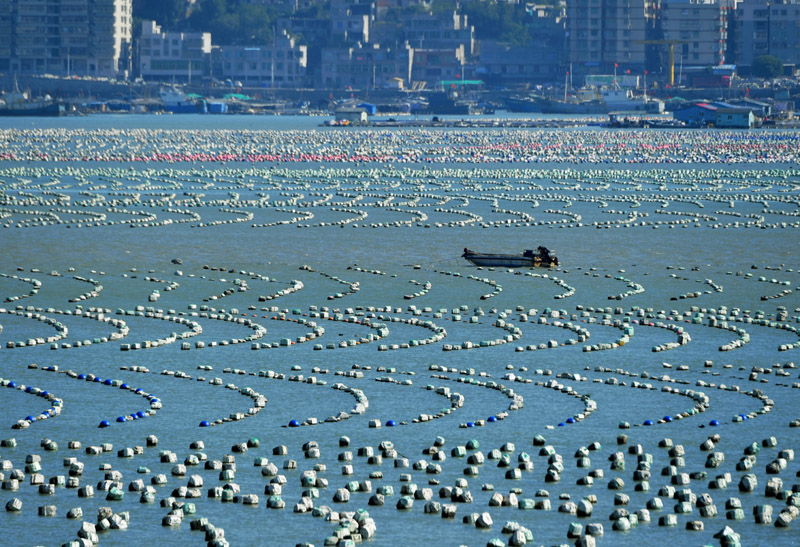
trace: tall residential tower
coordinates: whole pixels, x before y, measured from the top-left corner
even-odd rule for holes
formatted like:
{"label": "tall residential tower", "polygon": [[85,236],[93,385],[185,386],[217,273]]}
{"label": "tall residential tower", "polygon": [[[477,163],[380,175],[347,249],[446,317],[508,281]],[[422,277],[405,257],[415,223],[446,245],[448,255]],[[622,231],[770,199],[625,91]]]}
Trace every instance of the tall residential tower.
{"label": "tall residential tower", "polygon": [[43,74],[113,77],[127,76],[130,65],[132,10],[132,0],[1,0],[0,5],[0,73]]}

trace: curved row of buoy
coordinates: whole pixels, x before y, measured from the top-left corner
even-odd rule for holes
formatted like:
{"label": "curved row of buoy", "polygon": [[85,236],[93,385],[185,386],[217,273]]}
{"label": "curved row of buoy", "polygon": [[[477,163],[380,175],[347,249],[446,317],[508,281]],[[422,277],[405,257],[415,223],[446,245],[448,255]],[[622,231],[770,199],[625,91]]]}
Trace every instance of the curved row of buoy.
{"label": "curved row of buoy", "polygon": [[205,222],[198,222],[197,224],[193,224],[192,227],[203,227],[216,226],[226,224],[230,224],[248,222],[252,221],[254,217],[254,213],[246,210],[227,208],[220,208],[219,212],[238,216],[237,218],[231,219],[222,219]]}
{"label": "curved row of buoy", "polygon": [[[762,407],[756,411],[736,413],[731,419],[731,423],[740,423],[746,420],[771,412],[773,405],[772,399],[760,390],[742,391],[740,387],[736,385],[719,384],[699,380],[695,383],[699,387],[743,394],[756,399],[761,403]],[[699,412],[705,412],[710,406],[710,399],[702,392],[697,392],[688,388],[684,390],[663,386],[662,391],[674,393],[688,397],[697,402],[694,413],[690,410],[673,419],[682,419]],[[599,366],[594,368],[594,372],[616,374],[631,377],[638,377],[657,382],[673,384],[688,384],[688,381],[670,377],[669,375],[653,376],[647,373],[638,373],[622,369],[612,369],[605,367]],[[613,379],[610,383],[607,379],[605,383],[611,385],[620,385],[619,380]],[[722,425],[719,420],[715,419],[708,423],[712,426]],[[711,364],[710,360],[707,365]]]}
{"label": "curved row of buoy", "polygon": [[23,392],[34,395],[47,400],[50,406],[37,415],[30,415],[23,419],[18,420],[12,425],[12,429],[24,429],[37,422],[51,418],[59,415],[63,409],[63,399],[60,398],[46,390],[32,386],[27,386],[11,380],[0,378],[0,387],[6,387],[12,389],[16,389]]}
{"label": "curved row of buoy", "polygon": [[[120,380],[108,378],[104,379],[93,374],[79,373],[70,370],[62,370],[56,365],[42,366],[40,370],[47,372],[52,372],[63,374],[72,379],[118,388],[139,396],[145,398],[149,404],[149,408],[131,413],[131,414],[118,416],[115,420],[118,423],[122,423],[142,419],[156,414],[157,410],[162,408],[161,399],[154,395],[134,386],[132,386]],[[111,420],[102,420],[97,427],[103,428],[111,426]]]}
{"label": "curved row of buoy", "polygon": [[0,277],[17,280],[31,285],[31,288],[29,292],[25,294],[9,296],[4,299],[4,301],[9,303],[36,295],[41,287],[42,285],[41,281],[35,278],[27,277],[22,277],[15,275],[11,275],[3,273],[0,273]]}
{"label": "curved row of buoy", "polygon": [[541,274],[534,272],[525,272],[524,275],[535,278],[548,279],[550,280],[558,286],[566,290],[565,292],[554,295],[554,299],[558,300],[567,298],[573,296],[575,293],[576,289],[565,281],[554,275],[548,274]]}
{"label": "curved row of buoy", "polygon": [[[140,342],[133,342],[120,344],[120,351],[133,351],[161,347],[182,340],[197,336],[203,332],[202,326],[198,322],[188,318],[179,316],[175,314],[171,314],[167,311],[149,306],[138,305],[132,310],[125,310],[121,308],[116,310],[116,315],[147,318],[160,320],[178,324],[188,328],[184,331],[179,333],[176,332],[164,337],[152,340],[144,340]],[[182,344],[187,344],[187,342],[182,342]]]}
{"label": "curved row of buoy", "polygon": [[103,286],[100,281],[93,279],[75,275],[71,277],[78,281],[91,284],[94,288],[91,290],[69,299],[70,304],[71,303],[81,302],[98,296],[103,289]]}
{"label": "curved row of buoy", "polygon": [[484,294],[479,297],[482,300],[487,300],[502,293],[502,286],[496,282],[498,281],[487,278],[483,278],[470,274],[464,275],[458,272],[433,270],[442,275],[460,278],[464,278],[485,284],[493,288],[492,292]]}

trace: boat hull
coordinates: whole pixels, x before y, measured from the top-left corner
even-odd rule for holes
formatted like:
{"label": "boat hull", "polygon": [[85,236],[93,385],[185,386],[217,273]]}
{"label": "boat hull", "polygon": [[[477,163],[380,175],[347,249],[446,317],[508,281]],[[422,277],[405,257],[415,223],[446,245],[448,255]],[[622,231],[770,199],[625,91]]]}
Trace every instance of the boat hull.
{"label": "boat hull", "polygon": [[497,267],[520,268],[549,267],[553,264],[543,261],[537,257],[518,255],[495,254],[481,253],[469,253],[461,256],[474,265],[480,267]]}
{"label": "boat hull", "polygon": [[611,102],[605,102],[601,100],[577,102],[567,102],[555,100],[541,99],[539,103],[542,113],[573,114],[604,114],[614,112],[627,112],[636,113],[659,114],[663,112],[663,102],[655,100],[634,100]]}
{"label": "boat hull", "polygon": [[63,105],[59,103],[52,103],[44,106],[27,108],[23,107],[17,108],[0,108],[0,117],[56,117],[62,115],[65,109]]}
{"label": "boat hull", "polygon": [[511,97],[506,100],[506,107],[510,112],[531,113],[542,113],[541,104],[532,98],[527,98]]}
{"label": "boat hull", "polygon": [[521,256],[487,255],[482,256],[467,256],[464,258],[475,266],[484,267],[507,267],[511,268],[530,267],[541,265],[541,262],[537,262],[530,258]]}
{"label": "boat hull", "polygon": [[555,114],[599,114],[608,113],[604,103],[597,101],[588,101],[575,103],[571,102],[565,102],[545,99],[539,103],[542,113]]}
{"label": "boat hull", "polygon": [[185,113],[207,113],[207,107],[205,102],[199,102],[197,103],[166,104],[165,105],[165,109],[166,111],[178,114]]}

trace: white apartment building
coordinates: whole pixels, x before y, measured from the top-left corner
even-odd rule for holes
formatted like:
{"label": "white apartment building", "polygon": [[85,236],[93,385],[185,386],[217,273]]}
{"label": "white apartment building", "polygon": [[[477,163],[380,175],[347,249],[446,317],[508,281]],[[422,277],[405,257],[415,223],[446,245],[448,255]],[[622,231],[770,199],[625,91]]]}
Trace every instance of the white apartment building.
{"label": "white apartment building", "polygon": [[769,2],[769,53],[779,59],[786,64],[800,64],[800,2],[796,0],[783,0]]}
{"label": "white apartment building", "polygon": [[727,28],[730,10],[734,7],[726,0],[662,0],[661,17],[663,40],[675,40],[675,63],[692,66],[713,66],[725,63],[727,46]]}
{"label": "white apartment building", "polygon": [[273,44],[257,46],[221,46],[222,68],[222,77],[242,82],[246,85],[265,84],[270,87],[283,88],[298,88],[304,85],[306,75],[307,57],[307,46],[296,44],[295,40],[284,30],[276,36]]}
{"label": "white apartment building", "polygon": [[773,55],[786,64],[800,64],[800,0],[746,0],[738,2],[736,9],[736,25],[735,40],[736,54],[735,63],[750,66],[755,58],[761,55]]}
{"label": "white apartment building", "polygon": [[210,64],[211,44],[211,34],[206,32],[178,32],[162,31],[161,27],[154,21],[149,20],[142,23],[142,34],[138,45],[139,73],[144,80],[160,80],[180,82],[189,82],[207,75]]}
{"label": "white apartment building", "polygon": [[612,73],[616,66],[621,69],[638,73],[644,71],[645,57],[645,46],[644,41],[650,37],[656,15],[656,4],[650,0],[572,0],[567,3],[567,36],[568,60],[576,74],[598,73],[605,74]]}

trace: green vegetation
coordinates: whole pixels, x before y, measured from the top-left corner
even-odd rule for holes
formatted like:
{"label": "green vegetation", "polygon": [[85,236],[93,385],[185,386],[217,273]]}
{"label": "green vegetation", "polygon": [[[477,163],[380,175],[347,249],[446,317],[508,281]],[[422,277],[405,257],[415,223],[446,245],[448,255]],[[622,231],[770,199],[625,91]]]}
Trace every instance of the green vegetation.
{"label": "green vegetation", "polygon": [[185,4],[184,0],[133,0],[133,11],[135,20],[155,20],[158,24],[168,28],[173,28],[181,23],[186,19]]}
{"label": "green vegetation", "polygon": [[457,2],[453,0],[441,0],[434,3],[433,12],[439,14],[453,13],[458,3],[460,12],[468,16],[468,24],[474,25],[476,39],[493,39],[505,42],[513,46],[523,46],[528,44],[533,37],[532,30],[525,22],[529,17],[526,12],[524,3],[514,4],[488,2],[480,0],[468,0],[464,2]]}
{"label": "green vegetation", "polygon": [[783,71],[782,62],[777,58],[771,55],[761,55],[754,59],[752,67],[752,72],[754,76],[765,78],[775,78],[781,76]]}
{"label": "green vegetation", "polygon": [[280,17],[290,15],[288,10],[279,11],[275,7],[236,0],[199,0],[186,10],[184,0],[134,0],[134,13],[137,33],[139,26],[138,21],[150,19],[157,21],[164,29],[203,32],[210,32],[215,43],[242,45],[262,44],[271,42],[276,21]]}
{"label": "green vegetation", "polygon": [[[214,42],[221,44],[249,45],[270,43],[277,20],[281,17],[315,18],[322,19],[329,17],[329,1],[319,0],[293,15],[288,8],[263,5],[240,0],[198,0],[187,9],[184,0],[134,0],[134,14],[137,21],[148,19],[156,20],[164,29],[211,32]],[[451,15],[457,8],[468,17],[468,24],[475,26],[476,39],[494,39],[506,42],[513,46],[527,45],[532,39],[534,32],[526,23],[530,18],[525,11],[525,4],[509,4],[470,0],[459,2],[455,0],[432,0],[430,11],[438,15]],[[401,40],[403,20],[408,16],[428,11],[422,4],[405,8],[390,9],[381,19],[374,22],[373,35],[380,36],[385,40]],[[309,45],[320,46],[328,45],[329,38],[325,36],[307,36]]]}
{"label": "green vegetation", "polygon": [[188,18],[188,26],[194,30],[211,32],[213,38],[216,43],[244,45],[264,44],[272,41],[273,35],[273,25],[279,15],[273,7],[269,6],[247,3],[226,2],[226,0],[198,0]]}

